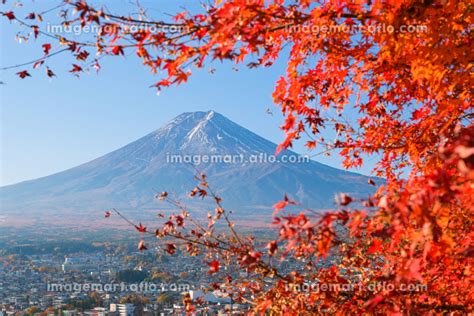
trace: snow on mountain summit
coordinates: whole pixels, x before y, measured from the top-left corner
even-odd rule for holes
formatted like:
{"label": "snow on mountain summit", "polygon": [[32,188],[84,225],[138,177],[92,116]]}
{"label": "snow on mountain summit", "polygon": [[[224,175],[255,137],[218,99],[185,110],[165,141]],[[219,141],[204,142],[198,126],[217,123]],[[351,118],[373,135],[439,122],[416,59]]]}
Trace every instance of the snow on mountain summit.
{"label": "snow on mountain summit", "polygon": [[272,143],[266,140],[226,118],[226,117],[212,110],[211,111],[187,112],[182,114],[175,118],[153,133],[159,140],[163,139],[176,145],[172,151],[195,154],[206,153],[224,153],[231,154],[254,153],[264,152],[268,154],[274,154],[276,146]]}

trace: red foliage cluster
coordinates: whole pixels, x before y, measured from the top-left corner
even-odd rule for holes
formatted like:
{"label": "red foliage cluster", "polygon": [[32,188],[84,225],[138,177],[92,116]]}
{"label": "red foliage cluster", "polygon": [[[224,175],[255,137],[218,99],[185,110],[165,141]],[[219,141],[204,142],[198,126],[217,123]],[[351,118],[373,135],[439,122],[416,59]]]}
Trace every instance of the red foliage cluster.
{"label": "red foliage cluster", "polygon": [[[374,171],[376,175],[385,177],[388,181],[375,195],[355,205],[353,198],[344,194],[339,197],[339,209],[321,215],[306,209],[295,215],[285,211],[285,207],[296,204],[288,198],[275,204],[274,223],[280,237],[261,246],[251,237],[238,234],[222,204],[222,200],[212,192],[204,175],[198,175],[199,184],[191,193],[192,197],[210,198],[217,204],[206,226],[192,219],[185,208],[165,192],[158,197],[182,210],[153,233],[139,224],[140,234],[151,234],[170,241],[165,250],[172,255],[180,246],[193,256],[205,252],[210,274],[223,275],[219,287],[237,300],[254,304],[256,312],[268,311],[293,314],[306,312],[419,314],[433,311],[466,313],[472,309],[473,295],[470,286],[473,250],[473,165],[474,161],[472,114],[472,4],[465,0],[335,1],[229,0],[206,6],[203,14],[186,12],[176,15],[171,23],[140,17],[115,15],[105,9],[98,9],[83,1],[64,1],[79,14],[72,18],[64,14],[64,24],[99,25],[101,30],[91,41],[81,42],[49,34],[58,43],[42,45],[44,56],[33,62],[38,68],[47,59],[61,52],[70,52],[74,59],[71,71],[76,76],[91,67],[100,70],[99,58],[124,55],[125,50],[133,50],[154,75],[162,70],[167,74],[152,86],[158,89],[187,81],[193,65],[198,68],[215,59],[244,63],[249,67],[270,67],[279,58],[286,58],[287,72],[277,81],[273,97],[286,119],[282,127],[286,136],[277,151],[291,147],[294,142],[304,137],[308,149],[340,153],[346,168],[362,166],[364,157],[372,155],[380,159]],[[39,26],[26,23],[11,11],[1,12],[8,20],[26,26],[36,38],[44,33]],[[225,264],[245,271],[249,277],[235,279],[220,270]],[[277,259],[294,260],[302,268],[283,274]],[[135,31],[122,26],[148,24],[163,29],[157,33],[142,29]],[[336,136],[331,141],[321,137],[322,130],[333,130]],[[340,285],[327,290],[304,287],[315,285]],[[406,285],[424,285],[423,291],[408,290]],[[424,26],[413,33],[405,31],[406,26]],[[219,220],[228,228],[225,232],[215,228]],[[31,75],[26,69],[17,73],[22,79]],[[25,19],[34,19],[42,14],[31,13]],[[179,33],[167,31],[172,27],[179,28]],[[147,249],[142,239],[138,248]],[[389,25],[394,31],[382,31]],[[185,303],[192,310],[191,299]],[[50,78],[55,75],[47,67]]]}

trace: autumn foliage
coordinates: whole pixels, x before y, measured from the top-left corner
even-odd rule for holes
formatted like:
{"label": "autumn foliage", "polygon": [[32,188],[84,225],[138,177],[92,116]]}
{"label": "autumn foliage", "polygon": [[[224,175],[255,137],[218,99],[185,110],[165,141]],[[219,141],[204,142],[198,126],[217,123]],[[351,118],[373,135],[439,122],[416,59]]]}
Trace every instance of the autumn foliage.
{"label": "autumn foliage", "polygon": [[[205,254],[210,273],[222,275],[222,281],[215,287],[226,291],[236,300],[253,304],[255,313],[269,311],[276,314],[319,313],[353,314],[368,313],[384,314],[465,313],[472,312],[473,210],[474,129],[472,125],[472,2],[464,0],[334,1],[233,0],[204,6],[202,12],[182,12],[168,22],[151,19],[146,16],[119,16],[84,1],[65,1],[63,5],[76,11],[76,15],[63,15],[64,24],[99,25],[101,31],[88,41],[81,42],[43,32],[40,12],[19,18],[13,9],[2,11],[4,17],[27,28],[29,36],[38,37],[44,35],[50,42],[41,47],[42,57],[31,63],[35,69],[45,66],[53,54],[71,53],[71,74],[78,75],[92,67],[99,70],[101,58],[123,55],[125,50],[133,50],[154,75],[165,71],[153,87],[157,89],[186,82],[193,67],[201,68],[215,60],[226,60],[251,67],[270,67],[279,59],[286,60],[287,70],[276,83],[273,98],[286,118],[282,128],[286,138],[279,146],[278,151],[291,147],[295,141],[304,141],[309,149],[343,156],[346,169],[363,165],[365,156],[379,159],[373,174],[386,178],[386,184],[368,199],[360,200],[344,195],[339,196],[339,209],[320,214],[303,208],[297,215],[285,210],[299,205],[288,196],[274,205],[273,224],[279,237],[264,246],[250,236],[239,234],[225,209],[223,200],[213,192],[205,175],[197,175],[198,185],[190,194],[195,198],[212,199],[216,206],[205,224],[191,218],[187,210],[165,192],[157,198],[167,201],[180,210],[155,231],[135,225],[140,235],[152,234],[167,241],[166,251],[173,255],[178,247],[184,247],[190,255]],[[312,283],[353,285],[345,290],[319,291],[302,291],[300,286]],[[234,279],[220,270],[223,265],[247,272],[247,277]],[[298,262],[300,269],[292,271],[281,270],[281,258]],[[143,29],[132,32],[123,25],[159,26],[164,31],[154,32]],[[403,291],[405,284],[426,284],[426,291]],[[26,80],[34,71],[21,68],[17,76]],[[323,139],[321,131],[334,130],[334,139]],[[390,290],[383,286],[369,291],[370,285],[391,284]],[[406,26],[424,26],[412,32],[406,31]],[[51,68],[46,68],[47,77],[55,76]],[[225,230],[215,228],[218,223],[225,223]],[[192,311],[192,303],[187,299],[188,309]],[[139,248],[147,249],[142,239]],[[167,31],[172,27],[180,32]]]}

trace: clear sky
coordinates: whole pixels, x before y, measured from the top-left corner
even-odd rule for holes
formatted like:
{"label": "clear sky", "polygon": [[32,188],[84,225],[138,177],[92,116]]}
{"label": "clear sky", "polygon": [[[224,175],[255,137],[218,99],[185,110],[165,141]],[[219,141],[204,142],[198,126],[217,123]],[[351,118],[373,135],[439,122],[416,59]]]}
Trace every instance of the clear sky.
{"label": "clear sky", "polygon": [[[52,174],[91,160],[127,144],[158,128],[167,121],[183,112],[212,109],[256,133],[277,143],[284,139],[283,132],[277,128],[284,121],[278,109],[272,102],[271,94],[275,82],[285,69],[285,60],[280,61],[272,68],[250,70],[240,65],[238,73],[232,69],[232,64],[215,63],[198,72],[194,68],[189,83],[167,89],[157,96],[154,89],[148,87],[159,79],[144,68],[131,52],[131,56],[109,58],[103,63],[100,73],[83,74],[79,80],[67,72],[70,68],[70,55],[52,57],[48,64],[58,76],[52,79],[47,78],[43,70],[31,70],[31,65],[20,70],[29,69],[33,77],[22,80],[15,75],[18,69],[0,71],[0,80],[6,84],[0,85],[1,119],[1,186]],[[42,55],[41,44],[49,41],[40,37],[36,43],[20,44],[15,40],[15,34],[20,30],[19,26],[1,18],[0,68],[29,61]],[[156,1],[142,1],[143,6],[150,8],[150,12],[171,13],[181,10],[177,1],[160,0],[158,6]],[[316,156],[315,160],[340,168],[340,160],[335,157]],[[110,9],[125,10],[129,1],[115,1],[113,5],[109,4]],[[178,1],[189,9],[196,9],[196,1]],[[42,1],[41,8],[48,9],[59,1]],[[294,148],[298,153],[308,153],[300,143]],[[370,172],[370,165],[356,171],[366,174]],[[210,66],[218,70],[212,75],[207,72]],[[266,108],[273,110],[273,116],[266,113]],[[51,16],[45,15],[45,21]]]}

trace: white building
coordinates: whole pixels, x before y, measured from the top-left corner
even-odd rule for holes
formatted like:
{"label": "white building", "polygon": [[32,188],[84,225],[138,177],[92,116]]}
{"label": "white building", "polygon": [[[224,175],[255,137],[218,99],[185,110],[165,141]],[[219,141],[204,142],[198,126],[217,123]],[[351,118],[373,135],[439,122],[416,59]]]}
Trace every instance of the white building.
{"label": "white building", "polygon": [[134,309],[134,305],[132,304],[127,304],[129,303],[125,304],[110,304],[110,310],[111,314],[113,312],[120,316],[133,316]]}
{"label": "white building", "polygon": [[80,257],[66,257],[64,262],[61,266],[63,272],[91,270],[95,268],[95,264],[94,264],[86,258]]}
{"label": "white building", "polygon": [[102,307],[95,307],[95,308],[89,311],[87,311],[84,313],[85,315],[96,316],[108,316],[109,314],[109,313],[106,308]]}
{"label": "white building", "polygon": [[216,290],[212,292],[204,293],[205,292],[199,290],[195,291],[196,290],[191,290],[190,292],[189,290],[190,297],[193,301],[197,299],[200,299],[204,301],[204,302],[216,304],[226,304],[231,303],[231,299],[227,294],[222,292],[218,290]]}

